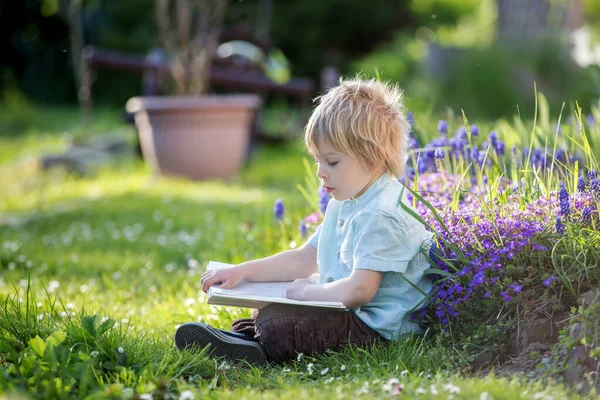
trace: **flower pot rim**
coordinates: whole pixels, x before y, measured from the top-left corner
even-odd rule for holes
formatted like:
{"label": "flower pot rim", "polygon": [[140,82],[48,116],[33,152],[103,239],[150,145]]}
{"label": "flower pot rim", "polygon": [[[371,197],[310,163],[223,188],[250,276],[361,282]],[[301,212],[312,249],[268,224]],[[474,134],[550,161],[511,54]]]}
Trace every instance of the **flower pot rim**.
{"label": "flower pot rim", "polygon": [[167,112],[180,110],[180,111],[204,109],[218,110],[249,109],[255,109],[259,107],[261,103],[261,98],[255,94],[209,94],[211,95],[191,96],[140,96],[129,99],[126,104],[126,108],[127,112],[134,113],[141,111],[151,111],[158,112],[163,111]]}

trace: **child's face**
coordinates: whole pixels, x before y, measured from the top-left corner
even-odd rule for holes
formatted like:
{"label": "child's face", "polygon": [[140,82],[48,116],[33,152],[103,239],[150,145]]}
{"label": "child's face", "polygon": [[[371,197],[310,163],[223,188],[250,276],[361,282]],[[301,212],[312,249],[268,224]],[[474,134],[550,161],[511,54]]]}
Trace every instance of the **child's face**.
{"label": "child's face", "polygon": [[337,200],[346,200],[357,195],[370,183],[378,176],[377,172],[362,163],[355,160],[348,155],[338,151],[322,140],[318,140],[317,143],[318,154],[313,154],[318,166],[317,175],[326,191],[331,194]]}

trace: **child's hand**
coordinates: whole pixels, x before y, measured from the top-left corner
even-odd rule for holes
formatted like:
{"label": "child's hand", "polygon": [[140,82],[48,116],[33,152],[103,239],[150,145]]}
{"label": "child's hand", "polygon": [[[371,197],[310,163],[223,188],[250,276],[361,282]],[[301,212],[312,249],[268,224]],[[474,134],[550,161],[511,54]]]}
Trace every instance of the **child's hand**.
{"label": "child's hand", "polygon": [[296,300],[305,300],[304,295],[304,291],[306,287],[315,284],[309,279],[297,279],[286,289],[286,298]]}
{"label": "child's hand", "polygon": [[205,271],[201,277],[202,286],[202,290],[206,293],[210,287],[210,286],[221,283],[220,288],[227,289],[233,288],[241,282],[245,278],[240,268],[234,267],[230,268]]}

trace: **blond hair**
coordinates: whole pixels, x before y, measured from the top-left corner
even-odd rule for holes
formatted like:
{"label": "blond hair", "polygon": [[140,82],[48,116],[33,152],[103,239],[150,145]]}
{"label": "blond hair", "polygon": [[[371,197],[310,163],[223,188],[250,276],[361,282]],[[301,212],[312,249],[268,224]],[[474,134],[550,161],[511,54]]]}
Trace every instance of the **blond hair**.
{"label": "blond hair", "polygon": [[315,99],[319,103],[312,114],[305,129],[305,144],[310,153],[317,154],[317,140],[322,140],[337,150],[346,154],[370,168],[375,168],[383,161],[386,170],[399,177],[402,175],[406,159],[407,143],[410,127],[404,116],[401,91],[397,85],[383,83],[373,79],[367,80],[358,78],[347,80],[340,79],[340,83],[326,94]]}

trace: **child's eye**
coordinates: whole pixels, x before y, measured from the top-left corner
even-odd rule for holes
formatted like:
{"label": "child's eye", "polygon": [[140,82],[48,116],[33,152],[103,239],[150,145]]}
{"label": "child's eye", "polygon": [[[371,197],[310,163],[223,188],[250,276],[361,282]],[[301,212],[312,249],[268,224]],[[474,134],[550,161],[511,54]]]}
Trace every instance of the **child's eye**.
{"label": "child's eye", "polygon": [[338,161],[334,161],[336,162],[328,162],[328,165],[332,167],[336,166],[338,163]]}

